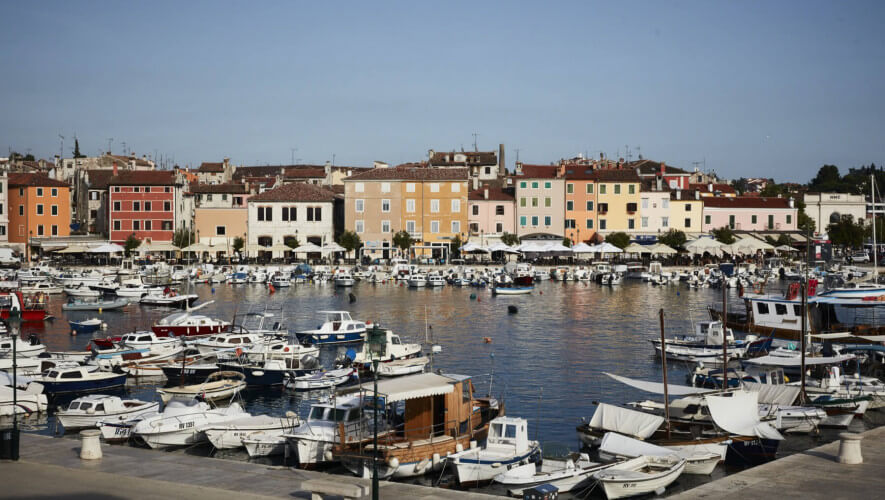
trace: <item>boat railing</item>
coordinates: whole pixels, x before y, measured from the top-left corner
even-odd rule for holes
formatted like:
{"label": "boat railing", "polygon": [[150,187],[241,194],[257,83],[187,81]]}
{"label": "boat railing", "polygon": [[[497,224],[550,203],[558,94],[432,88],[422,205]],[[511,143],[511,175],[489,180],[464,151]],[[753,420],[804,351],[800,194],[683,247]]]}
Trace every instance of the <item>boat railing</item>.
{"label": "boat railing", "polygon": [[[397,448],[403,446],[411,448],[416,441],[424,441],[431,444],[437,441],[447,441],[451,439],[457,440],[464,434],[469,432],[470,425],[468,420],[466,433],[461,431],[461,422],[455,419],[445,421],[422,427],[406,429],[404,424],[399,424],[390,428],[383,429],[383,434],[379,428],[378,443],[379,447]],[[344,422],[339,422],[339,439],[342,450],[349,444],[357,444],[357,450],[354,450],[356,455],[364,455],[367,447],[372,446],[372,423],[367,423],[364,427],[365,432],[360,439],[352,439],[344,431]]]}

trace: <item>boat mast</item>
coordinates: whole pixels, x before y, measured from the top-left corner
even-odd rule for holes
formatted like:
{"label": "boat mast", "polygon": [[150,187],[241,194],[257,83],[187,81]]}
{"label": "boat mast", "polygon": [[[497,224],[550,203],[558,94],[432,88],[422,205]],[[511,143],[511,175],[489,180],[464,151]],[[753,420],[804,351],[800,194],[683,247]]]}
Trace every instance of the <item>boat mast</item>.
{"label": "boat mast", "polygon": [[873,255],[874,273],[874,283],[878,284],[877,257],[876,227],[876,215],[875,192],[875,170],[871,168],[871,191],[872,213],[872,237],[873,247],[872,251]]}
{"label": "boat mast", "polygon": [[727,313],[727,279],[724,279],[721,286],[722,288],[722,303],[723,305],[721,321],[722,332],[723,362],[723,383],[722,387],[725,391],[728,386],[727,361],[728,361],[728,348],[725,333]]}
{"label": "boat mast", "polygon": [[[803,404],[807,402],[807,398],[805,389],[806,379],[806,349],[807,345],[806,341],[807,319],[807,304],[808,268],[806,264],[804,279],[800,287],[801,299],[801,309],[802,313],[801,324],[801,352],[800,369],[801,373],[800,386],[800,400]],[[808,241],[806,241],[806,255],[808,252]]]}
{"label": "boat mast", "polygon": [[666,352],[666,344],[664,322],[664,311],[662,307],[659,311],[661,340],[661,351],[663,375],[664,393],[665,416],[667,428],[667,438],[670,439],[671,435],[671,427],[669,415],[669,400],[667,375]]}

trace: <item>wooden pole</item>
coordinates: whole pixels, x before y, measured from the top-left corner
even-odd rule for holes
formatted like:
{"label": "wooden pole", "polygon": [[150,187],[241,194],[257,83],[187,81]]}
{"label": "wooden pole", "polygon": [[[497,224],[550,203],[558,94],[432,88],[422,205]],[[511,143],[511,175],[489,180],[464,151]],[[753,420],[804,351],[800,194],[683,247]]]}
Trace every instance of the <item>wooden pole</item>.
{"label": "wooden pole", "polygon": [[665,415],[667,430],[667,438],[670,439],[671,435],[671,429],[669,409],[668,379],[666,357],[666,345],[664,321],[664,311],[662,307],[659,311],[660,323],[661,345],[662,366],[663,374]]}

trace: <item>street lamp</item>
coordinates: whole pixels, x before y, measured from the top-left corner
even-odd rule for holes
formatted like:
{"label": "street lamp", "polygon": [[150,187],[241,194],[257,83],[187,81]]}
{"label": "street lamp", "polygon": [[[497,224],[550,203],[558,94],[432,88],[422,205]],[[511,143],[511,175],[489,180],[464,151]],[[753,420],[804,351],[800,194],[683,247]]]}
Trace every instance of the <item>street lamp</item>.
{"label": "street lamp", "polygon": [[10,459],[16,462],[19,458],[19,432],[17,420],[17,356],[17,345],[20,334],[21,318],[21,314],[20,310],[16,309],[10,311],[7,322],[9,326],[12,343],[13,397],[13,427],[11,432],[10,447]]}
{"label": "street lamp", "polygon": [[378,380],[379,359],[385,355],[386,345],[386,334],[384,330],[379,329],[376,321],[372,330],[367,333],[367,342],[369,347],[368,351],[372,359],[373,373],[373,441],[372,474],[372,496],[373,500],[379,500],[379,487],[377,466],[378,460],[378,413],[379,409]]}

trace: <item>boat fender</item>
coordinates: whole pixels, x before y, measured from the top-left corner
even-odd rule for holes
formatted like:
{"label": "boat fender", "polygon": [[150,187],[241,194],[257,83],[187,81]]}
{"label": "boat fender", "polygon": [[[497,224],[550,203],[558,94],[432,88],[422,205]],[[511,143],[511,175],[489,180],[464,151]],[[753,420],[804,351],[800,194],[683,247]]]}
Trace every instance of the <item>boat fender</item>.
{"label": "boat fender", "polygon": [[430,460],[429,460],[425,458],[420,461],[415,467],[415,472],[421,473],[422,472],[426,470],[428,465],[430,464]]}
{"label": "boat fender", "polygon": [[656,495],[662,495],[666,490],[666,488],[664,487],[660,487],[654,490],[654,491]]}
{"label": "boat fender", "polygon": [[490,465],[492,466],[490,467],[495,468],[500,468],[502,464],[500,462],[496,462]]}
{"label": "boat fender", "polygon": [[441,458],[439,453],[434,453],[432,456],[432,464],[434,469],[436,469],[439,465],[441,461]]}
{"label": "boat fender", "polygon": [[389,459],[388,464],[390,467],[395,469],[399,467],[399,460],[395,457],[393,457]]}
{"label": "boat fender", "polygon": [[458,452],[459,453],[464,451],[464,449],[463,444],[459,443],[457,444],[456,445],[456,452]]}
{"label": "boat fender", "polygon": [[285,352],[289,352],[290,350],[290,348],[288,347],[286,347],[282,350]]}
{"label": "boat fender", "polygon": [[257,370],[252,372],[252,375],[256,377],[260,377],[264,375],[264,371],[260,370]]}
{"label": "boat fender", "polygon": [[471,440],[469,443],[470,450],[471,449],[476,449],[478,445],[477,441],[475,440]]}
{"label": "boat fender", "polygon": [[324,457],[326,461],[333,461],[334,457],[332,452],[331,451],[327,451],[324,453]]}

